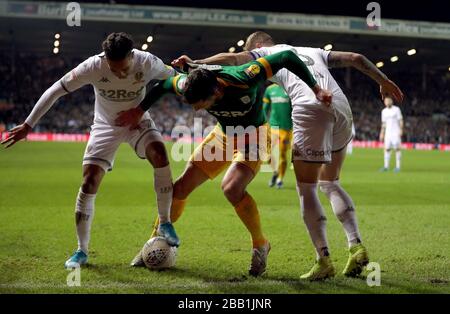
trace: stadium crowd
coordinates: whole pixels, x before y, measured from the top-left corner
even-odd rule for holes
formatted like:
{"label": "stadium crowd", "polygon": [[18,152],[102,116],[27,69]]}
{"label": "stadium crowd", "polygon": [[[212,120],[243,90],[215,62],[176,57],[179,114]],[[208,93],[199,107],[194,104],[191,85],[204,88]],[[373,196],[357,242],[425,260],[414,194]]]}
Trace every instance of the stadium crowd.
{"label": "stadium crowd", "polygon": [[[0,54],[0,74],[2,78],[0,82],[0,132],[11,128],[25,119],[43,92],[64,74],[83,60],[79,59],[67,59],[55,56],[41,57],[22,53],[14,56]],[[402,69],[399,73],[389,73],[390,77],[399,84],[406,96],[404,103],[401,107],[405,123],[403,140],[409,142],[450,143],[450,75],[428,73],[425,85],[421,74]],[[352,71],[350,80],[346,78],[345,70],[338,69],[332,72],[348,97],[353,110],[357,140],[378,140],[382,105],[376,84],[359,72]],[[91,86],[85,86],[81,90],[62,97],[56,104],[41,120],[34,130],[37,132],[88,133],[93,118],[94,104],[94,94]],[[215,124],[215,119],[205,112],[195,112],[178,97],[167,95],[162,98],[150,110],[156,124],[163,134],[170,135],[175,125],[184,125],[190,127],[193,133],[194,117],[202,118],[203,127]]]}

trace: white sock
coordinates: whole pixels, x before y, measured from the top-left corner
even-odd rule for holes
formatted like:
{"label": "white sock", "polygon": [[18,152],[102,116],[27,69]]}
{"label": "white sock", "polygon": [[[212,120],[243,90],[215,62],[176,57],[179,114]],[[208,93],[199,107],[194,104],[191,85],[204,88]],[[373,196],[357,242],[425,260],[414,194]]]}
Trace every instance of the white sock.
{"label": "white sock", "polygon": [[154,188],[156,193],[158,208],[159,219],[160,223],[170,222],[170,211],[172,200],[173,191],[173,187],[171,170],[169,165],[161,168],[154,168]]}
{"label": "white sock", "polygon": [[348,242],[349,247],[353,245],[361,242],[361,237],[359,231],[354,208],[354,204],[351,198],[345,190],[341,186],[338,179],[335,181],[319,181],[320,190],[326,195],[330,202],[334,213],[339,220],[342,224],[346,234]]}
{"label": "white sock", "polygon": [[347,146],[347,154],[351,155],[353,150],[353,146],[351,141]]}
{"label": "white sock", "polygon": [[317,258],[329,255],[327,238],[326,233],[326,218],[321,204],[318,197],[317,190],[317,183],[303,183],[297,182],[297,190],[299,197],[302,210],[302,215],[312,241],[316,250]]}
{"label": "white sock", "polygon": [[396,168],[400,169],[401,161],[401,151],[399,150],[400,151],[396,151]]}
{"label": "white sock", "polygon": [[90,237],[90,230],[94,215],[94,206],[95,202],[96,194],[89,194],[82,192],[81,187],[77,197],[76,203],[75,214],[76,226],[78,242],[78,249],[80,249],[87,254]]}
{"label": "white sock", "polygon": [[384,168],[389,168],[390,159],[391,155],[391,151],[389,150],[390,151],[385,151],[384,154]]}

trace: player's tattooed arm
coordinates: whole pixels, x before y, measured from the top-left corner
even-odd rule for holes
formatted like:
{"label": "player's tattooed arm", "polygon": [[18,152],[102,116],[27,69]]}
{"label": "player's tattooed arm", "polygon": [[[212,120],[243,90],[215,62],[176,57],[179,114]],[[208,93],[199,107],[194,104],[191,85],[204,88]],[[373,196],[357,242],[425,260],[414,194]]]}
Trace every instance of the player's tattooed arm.
{"label": "player's tattooed arm", "polygon": [[244,64],[253,60],[253,55],[249,52],[246,51],[238,53],[220,53],[210,57],[204,59],[194,60],[187,56],[188,55],[183,55],[176,59],[171,62],[172,66],[177,68],[184,69],[187,63],[203,64],[216,65],[235,65],[233,66]]}
{"label": "player's tattooed arm", "polygon": [[204,59],[196,60],[192,61],[195,63],[202,64],[207,64],[228,65],[234,65],[232,66],[241,65],[247,63],[253,60],[253,57],[251,53],[247,51],[242,51],[244,52],[236,53],[220,53],[210,57]]}
{"label": "player's tattooed arm", "polygon": [[398,86],[393,82],[368,59],[364,55],[357,53],[351,52],[333,51],[328,54],[328,65],[330,68],[349,67],[353,67],[370,77],[380,85],[380,92],[383,100],[385,96],[390,96],[397,102],[402,102],[404,96],[402,92]]}
{"label": "player's tattooed arm", "polygon": [[382,72],[369,60],[363,55],[358,53],[350,52],[333,51],[329,53],[328,60],[328,66],[332,68],[347,67],[354,67],[367,75],[373,79],[380,84],[384,81],[388,79],[386,75]]}

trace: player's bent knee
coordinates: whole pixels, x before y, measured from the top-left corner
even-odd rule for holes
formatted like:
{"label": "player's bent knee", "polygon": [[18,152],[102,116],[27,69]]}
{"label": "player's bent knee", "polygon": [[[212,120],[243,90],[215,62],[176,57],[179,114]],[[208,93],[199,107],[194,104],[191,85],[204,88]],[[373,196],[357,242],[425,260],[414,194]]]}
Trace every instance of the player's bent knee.
{"label": "player's bent knee", "polygon": [[158,168],[168,166],[169,162],[164,143],[158,141],[154,141],[154,142],[149,143],[146,148],[146,156],[148,160],[149,160],[153,167]]}
{"label": "player's bent knee", "polygon": [[184,184],[182,180],[178,179],[174,184],[173,187],[173,197],[179,200],[183,200],[187,198],[191,192],[191,189],[186,185],[188,184]]}
{"label": "player's bent knee", "polygon": [[238,184],[229,183],[227,184],[222,184],[222,190],[225,196],[230,203],[234,205],[240,202],[244,196],[245,192]]}
{"label": "player's bent knee", "polygon": [[320,191],[327,195],[328,195],[332,192],[337,190],[339,186],[339,182],[335,181],[329,181],[323,180],[325,181],[319,181],[319,185]]}
{"label": "player's bent knee", "polygon": [[85,193],[93,194],[97,193],[98,188],[105,172],[104,170],[99,167],[89,167],[84,171],[83,178],[83,182],[81,186],[81,190]]}

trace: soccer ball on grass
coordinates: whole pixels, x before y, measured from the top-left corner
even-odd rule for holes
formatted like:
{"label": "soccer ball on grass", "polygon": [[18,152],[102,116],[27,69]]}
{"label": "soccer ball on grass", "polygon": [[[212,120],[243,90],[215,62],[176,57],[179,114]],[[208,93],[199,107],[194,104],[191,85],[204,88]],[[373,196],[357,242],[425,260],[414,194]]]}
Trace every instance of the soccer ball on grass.
{"label": "soccer ball on grass", "polygon": [[177,253],[177,248],[170,246],[167,242],[165,238],[159,236],[151,238],[147,241],[142,250],[142,257],[147,268],[154,270],[164,269],[172,267],[175,265]]}

